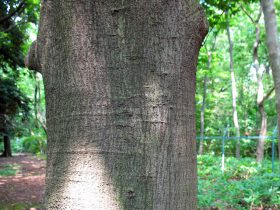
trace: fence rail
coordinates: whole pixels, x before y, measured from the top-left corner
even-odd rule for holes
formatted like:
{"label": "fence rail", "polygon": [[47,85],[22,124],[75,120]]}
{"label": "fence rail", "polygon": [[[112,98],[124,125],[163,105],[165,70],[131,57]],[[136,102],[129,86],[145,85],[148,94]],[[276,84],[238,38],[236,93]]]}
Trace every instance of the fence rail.
{"label": "fence rail", "polygon": [[225,165],[225,141],[232,140],[239,140],[243,139],[256,140],[260,139],[271,140],[272,155],[271,160],[272,173],[274,173],[275,152],[275,139],[278,139],[277,132],[276,128],[272,136],[242,136],[238,137],[234,136],[227,136],[228,130],[228,128],[226,128],[223,136],[202,136],[204,137],[198,136],[197,135],[196,140],[218,140],[222,140],[222,156],[221,165],[221,169],[224,173]]}
{"label": "fence rail", "polygon": [[208,136],[200,137],[202,136],[197,136],[196,139],[198,140],[203,139],[207,140],[212,139],[221,139],[226,138],[227,140],[232,139],[261,139],[259,138],[266,139],[276,139],[279,137],[275,136],[239,136],[241,137],[228,136],[230,137],[226,136],[227,137],[221,136]]}

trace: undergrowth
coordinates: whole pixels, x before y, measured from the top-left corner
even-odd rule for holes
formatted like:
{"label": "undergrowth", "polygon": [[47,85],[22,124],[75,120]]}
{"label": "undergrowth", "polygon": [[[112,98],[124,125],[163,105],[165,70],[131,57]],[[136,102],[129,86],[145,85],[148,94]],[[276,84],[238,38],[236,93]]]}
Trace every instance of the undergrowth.
{"label": "undergrowth", "polygon": [[272,173],[271,164],[271,160],[264,160],[261,164],[256,162],[254,158],[243,158],[239,160],[232,157],[226,158],[225,163],[225,169],[222,173],[221,166],[221,158],[208,155],[204,155],[202,156],[198,156],[198,170],[199,184],[198,191],[199,206],[201,209],[211,207],[219,209],[252,209],[255,207],[261,207],[261,209],[271,208],[276,209],[280,209],[280,177],[278,167],[278,162],[275,163],[275,169],[278,169]]}

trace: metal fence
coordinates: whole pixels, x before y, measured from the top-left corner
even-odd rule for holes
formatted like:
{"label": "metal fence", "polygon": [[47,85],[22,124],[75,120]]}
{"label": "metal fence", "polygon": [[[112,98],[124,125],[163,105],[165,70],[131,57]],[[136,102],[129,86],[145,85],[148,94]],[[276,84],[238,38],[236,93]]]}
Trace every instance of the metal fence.
{"label": "metal fence", "polygon": [[225,167],[225,143],[227,140],[231,140],[250,139],[255,140],[260,139],[271,140],[271,152],[272,150],[271,157],[271,163],[272,173],[274,173],[275,165],[275,151],[276,149],[275,142],[277,146],[277,138],[278,140],[277,131],[277,125],[275,128],[272,136],[239,136],[241,137],[228,136],[228,132],[229,128],[228,126],[224,131],[224,132],[223,136],[202,136],[204,137],[197,136],[196,139],[199,140],[203,139],[204,140],[212,140],[214,139],[219,140],[219,138],[222,142],[221,149],[222,153],[221,166],[221,170],[224,171]]}

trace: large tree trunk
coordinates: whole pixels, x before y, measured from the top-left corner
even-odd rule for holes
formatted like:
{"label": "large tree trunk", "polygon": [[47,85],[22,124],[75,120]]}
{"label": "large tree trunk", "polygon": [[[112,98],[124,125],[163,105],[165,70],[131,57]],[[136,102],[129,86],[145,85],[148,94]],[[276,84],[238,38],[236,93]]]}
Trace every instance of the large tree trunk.
{"label": "large tree trunk", "polygon": [[[266,34],[266,38],[269,54],[270,63],[273,75],[274,82],[275,86],[276,100],[277,113],[278,131],[278,136],[280,136],[280,46],[278,33],[277,28],[277,21],[274,6],[274,1],[272,0],[262,0],[261,3],[264,15]],[[278,146],[279,158],[280,156],[280,142],[278,137]]]}
{"label": "large tree trunk", "polygon": [[231,84],[232,88],[232,100],[233,116],[233,120],[236,133],[236,138],[237,136],[236,143],[236,157],[239,158],[240,158],[240,130],[238,118],[237,107],[237,102],[236,104],[237,96],[237,90],[235,77],[234,70],[233,50],[233,42],[232,42],[230,29],[229,22],[229,15],[227,11],[226,13],[226,27],[229,45],[230,63]]}
{"label": "large tree trunk", "polygon": [[38,39],[31,49],[27,61],[28,65],[41,71],[44,79],[46,95],[48,139],[46,189],[45,200],[47,209],[178,209],[196,209],[197,176],[196,171],[195,110],[195,75],[198,52],[207,30],[207,26],[202,9],[197,5],[196,0],[162,1],[145,0],[141,1],[58,1],[51,0],[42,2],[41,16]]}

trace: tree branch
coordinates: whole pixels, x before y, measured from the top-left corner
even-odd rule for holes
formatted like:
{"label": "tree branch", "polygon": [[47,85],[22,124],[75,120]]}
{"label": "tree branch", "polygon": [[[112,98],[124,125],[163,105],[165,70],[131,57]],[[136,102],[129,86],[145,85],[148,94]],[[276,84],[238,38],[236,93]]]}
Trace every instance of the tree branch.
{"label": "tree branch", "polygon": [[40,112],[38,114],[38,121],[41,125],[42,127],[45,132],[46,134],[47,132],[47,127],[45,121],[44,121],[42,116]]}
{"label": "tree branch", "polygon": [[259,13],[257,18],[255,22],[258,23],[261,17],[262,13],[262,7],[260,5]]}
{"label": "tree branch", "polygon": [[259,104],[259,105],[264,103],[265,100],[267,100],[275,89],[275,85],[274,87],[270,89],[270,90],[265,96],[265,98],[264,96],[262,100]]}
{"label": "tree branch", "polygon": [[254,25],[258,23],[261,17],[262,13],[262,9],[260,6],[260,10],[258,15],[255,21],[253,18],[249,13],[244,7],[243,4],[239,3],[240,6],[243,12],[244,12]]}
{"label": "tree branch", "polygon": [[247,16],[251,21],[254,25],[255,23],[255,21],[254,20],[248,12],[243,6],[242,4],[239,4],[242,10]]}

